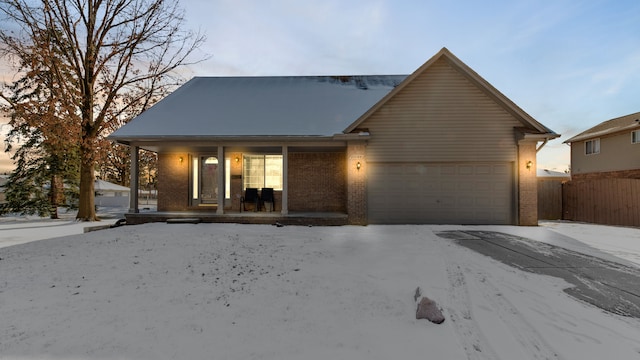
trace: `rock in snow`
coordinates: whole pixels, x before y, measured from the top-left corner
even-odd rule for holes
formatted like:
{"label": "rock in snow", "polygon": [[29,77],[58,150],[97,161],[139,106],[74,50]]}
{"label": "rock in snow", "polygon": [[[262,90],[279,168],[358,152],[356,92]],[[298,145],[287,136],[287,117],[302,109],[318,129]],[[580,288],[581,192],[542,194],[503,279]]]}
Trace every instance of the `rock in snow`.
{"label": "rock in snow", "polygon": [[437,305],[434,301],[426,297],[422,297],[417,307],[416,315],[416,319],[427,319],[435,324],[439,324],[444,323],[445,319],[441,311]]}

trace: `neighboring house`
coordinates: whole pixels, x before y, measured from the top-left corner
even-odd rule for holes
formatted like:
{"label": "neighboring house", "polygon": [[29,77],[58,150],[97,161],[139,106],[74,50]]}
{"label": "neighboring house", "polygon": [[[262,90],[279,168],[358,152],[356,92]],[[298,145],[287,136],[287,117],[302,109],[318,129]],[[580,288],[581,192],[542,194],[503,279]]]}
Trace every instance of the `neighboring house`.
{"label": "neighboring house", "polygon": [[593,178],[640,178],[640,112],[605,121],[565,141],[571,148],[571,171],[573,180]]}
{"label": "neighboring house", "polygon": [[564,181],[568,180],[572,177],[569,173],[556,171],[545,169],[537,169],[537,174],[538,180],[549,180]]}
{"label": "neighboring house", "polygon": [[611,225],[640,226],[640,112],[604,121],[603,122],[565,141],[571,146],[571,181],[563,184],[563,219]]}
{"label": "neighboring house", "polygon": [[126,187],[102,180],[95,180],[94,185],[94,189],[96,193],[95,200],[95,205],[105,207],[122,207],[126,208],[129,204],[129,200],[130,188]]}
{"label": "neighboring house", "polygon": [[[284,220],[296,214],[344,214],[345,222],[352,224],[428,223],[537,225],[536,151],[539,144],[559,136],[526,113],[444,47],[411,75],[373,76],[221,77],[196,77],[111,135],[110,139],[131,147],[133,174],[137,174],[138,148],[158,152],[158,214],[138,214],[137,194],[133,192],[127,222],[159,221],[164,213],[200,216],[206,221],[219,221],[226,216],[241,216],[241,200],[247,188],[275,188],[275,212]],[[138,180],[134,175],[131,183],[133,189]]]}

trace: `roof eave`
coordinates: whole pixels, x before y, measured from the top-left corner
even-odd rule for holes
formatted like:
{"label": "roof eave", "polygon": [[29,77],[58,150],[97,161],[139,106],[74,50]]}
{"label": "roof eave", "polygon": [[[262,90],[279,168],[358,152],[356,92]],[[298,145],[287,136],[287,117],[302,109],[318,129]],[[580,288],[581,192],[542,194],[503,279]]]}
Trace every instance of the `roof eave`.
{"label": "roof eave", "polygon": [[523,139],[528,140],[547,141],[555,139],[560,137],[562,135],[552,132],[550,133],[538,133],[534,134],[530,133],[524,135]]}
{"label": "roof eave", "polygon": [[547,141],[555,139],[562,135],[556,133],[552,131],[548,132],[532,132],[531,129],[525,128],[515,128],[518,140],[528,140]]}
{"label": "roof eave", "polygon": [[221,136],[199,135],[181,135],[177,136],[169,135],[146,135],[142,136],[108,136],[107,139],[121,144],[128,145],[135,143],[158,142],[162,141],[171,142],[181,142],[185,143],[206,141],[215,142],[281,142],[294,141],[298,142],[311,141],[315,142],[324,140],[329,141],[334,140],[334,135],[237,135]]}

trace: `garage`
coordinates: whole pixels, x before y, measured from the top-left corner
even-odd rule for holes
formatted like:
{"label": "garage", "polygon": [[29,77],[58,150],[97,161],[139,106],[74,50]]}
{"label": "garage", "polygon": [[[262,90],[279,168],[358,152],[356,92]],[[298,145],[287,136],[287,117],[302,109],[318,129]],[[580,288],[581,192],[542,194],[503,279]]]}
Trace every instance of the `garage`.
{"label": "garage", "polygon": [[368,163],[369,170],[367,182],[368,217],[371,224],[497,224],[515,224],[515,201],[514,164],[510,162],[493,163]]}

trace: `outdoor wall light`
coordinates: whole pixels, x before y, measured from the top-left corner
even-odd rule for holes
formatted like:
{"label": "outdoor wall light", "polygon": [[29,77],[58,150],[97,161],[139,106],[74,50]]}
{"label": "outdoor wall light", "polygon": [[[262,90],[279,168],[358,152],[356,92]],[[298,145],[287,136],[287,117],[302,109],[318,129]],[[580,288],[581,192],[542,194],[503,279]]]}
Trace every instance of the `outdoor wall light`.
{"label": "outdoor wall light", "polygon": [[530,160],[526,163],[526,167],[527,169],[531,169],[532,165],[533,167],[533,162]]}
{"label": "outdoor wall light", "polygon": [[237,155],[235,158],[235,162],[237,163],[241,160],[240,159]]}
{"label": "outdoor wall light", "polygon": [[356,166],[357,170],[360,170],[361,166],[361,163],[359,162],[357,162]]}
{"label": "outdoor wall light", "polygon": [[182,156],[180,157],[179,158],[179,162],[182,163],[183,163],[184,159]]}

